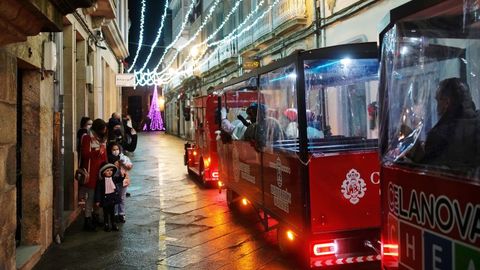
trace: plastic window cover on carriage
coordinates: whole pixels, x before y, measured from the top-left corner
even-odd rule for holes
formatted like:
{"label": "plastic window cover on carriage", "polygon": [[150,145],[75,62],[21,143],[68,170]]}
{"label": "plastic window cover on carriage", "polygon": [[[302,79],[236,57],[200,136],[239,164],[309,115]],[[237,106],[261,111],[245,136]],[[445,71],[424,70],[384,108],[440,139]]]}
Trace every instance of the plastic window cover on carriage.
{"label": "plastic window cover on carriage", "polygon": [[433,172],[461,178],[479,179],[480,151],[480,123],[478,109],[480,105],[480,22],[478,1],[459,1],[435,17],[423,17],[397,23],[384,35],[382,49],[382,84],[385,88],[387,98],[382,101],[386,113],[381,120],[386,129],[382,131],[382,159],[383,163],[412,167],[425,172]]}
{"label": "plastic window cover on carriage", "polygon": [[227,129],[233,140],[246,140],[245,135],[248,126],[252,125],[256,119],[252,119],[247,113],[247,108],[253,104],[257,105],[258,93],[256,90],[256,80],[253,76],[252,79],[240,82],[231,86],[226,87],[223,91],[222,96],[222,107],[225,107],[227,121],[222,121],[222,128]]}
{"label": "plastic window cover on carriage", "polygon": [[296,70],[294,64],[282,67],[260,76],[259,91],[259,101],[257,113],[256,144],[267,151],[272,150],[275,145],[281,145],[285,149],[298,151],[298,121],[296,112],[297,108]]}
{"label": "plastic window cover on carriage", "polygon": [[356,150],[373,149],[378,145],[378,59],[356,59],[345,58],[337,59],[304,60],[305,88],[307,127],[307,136],[309,141],[308,152],[324,152],[322,153]]}

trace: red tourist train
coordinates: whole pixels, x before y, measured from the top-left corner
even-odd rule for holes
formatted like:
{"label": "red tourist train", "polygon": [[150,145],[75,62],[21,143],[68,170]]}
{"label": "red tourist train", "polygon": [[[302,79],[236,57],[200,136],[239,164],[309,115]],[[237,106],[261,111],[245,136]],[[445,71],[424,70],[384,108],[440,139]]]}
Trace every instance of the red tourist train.
{"label": "red tourist train", "polygon": [[218,160],[215,131],[219,129],[218,122],[216,122],[216,109],[218,106],[218,97],[212,94],[212,95],[198,97],[193,100],[193,104],[191,110],[195,132],[195,143],[185,143],[185,150],[184,161],[189,174],[195,175],[199,177],[201,182],[205,185],[213,185],[218,182],[219,171],[218,170]]}
{"label": "red tourist train", "polygon": [[[277,228],[279,244],[282,250],[297,252],[309,267],[321,267],[348,263],[356,269],[363,266],[370,270],[381,257],[383,269],[480,269],[480,124],[478,108],[480,101],[478,53],[480,48],[479,7],[476,1],[455,1],[423,0],[410,2],[391,11],[380,36],[381,48],[380,85],[377,80],[376,44],[353,44],[300,52],[219,86],[215,95],[199,98],[195,106],[199,120],[196,126],[199,131],[195,145],[186,145],[186,161],[191,171],[195,171],[204,177],[207,167],[225,184],[228,205],[233,208],[251,206],[259,212],[266,229]],[[447,112],[454,100],[464,111],[457,115]],[[380,137],[381,169],[378,165],[376,137]],[[256,117],[246,114],[253,107]],[[222,130],[224,123],[230,124],[230,129]]]}
{"label": "red tourist train", "polygon": [[[246,206],[256,208],[267,229],[277,228],[279,244],[282,250],[295,252],[308,267],[321,267],[342,264],[351,264],[368,269],[379,265],[380,215],[380,184],[377,148],[378,125],[376,121],[378,89],[378,53],[376,43],[364,43],[339,46],[299,52],[226,83],[217,88],[220,97],[217,110],[226,112],[217,121],[223,127],[222,133],[229,133],[217,140],[221,181],[225,184],[228,205],[235,209]],[[226,132],[224,127],[230,123],[234,128]],[[240,123],[234,121],[243,118],[249,119]]]}
{"label": "red tourist train", "polygon": [[381,49],[380,117],[381,121],[380,149],[381,154],[382,240],[382,257],[384,269],[480,269],[480,123],[479,114],[476,110],[480,105],[480,53],[480,7],[477,1],[424,1],[410,2],[391,11],[386,21],[387,25],[380,35]]}

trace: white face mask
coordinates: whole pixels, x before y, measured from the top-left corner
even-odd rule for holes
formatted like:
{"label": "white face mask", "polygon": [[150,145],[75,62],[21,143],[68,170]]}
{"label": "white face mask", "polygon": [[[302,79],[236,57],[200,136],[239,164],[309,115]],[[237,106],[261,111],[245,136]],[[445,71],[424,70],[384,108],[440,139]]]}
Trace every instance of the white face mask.
{"label": "white face mask", "polygon": [[117,156],[121,153],[120,152],[119,150],[113,150],[112,153],[112,155]]}
{"label": "white face mask", "polygon": [[91,129],[92,125],[91,124],[87,124],[89,125],[86,125],[86,129]]}
{"label": "white face mask", "polygon": [[132,123],[129,119],[129,121],[127,121],[127,126],[131,128],[132,128]]}

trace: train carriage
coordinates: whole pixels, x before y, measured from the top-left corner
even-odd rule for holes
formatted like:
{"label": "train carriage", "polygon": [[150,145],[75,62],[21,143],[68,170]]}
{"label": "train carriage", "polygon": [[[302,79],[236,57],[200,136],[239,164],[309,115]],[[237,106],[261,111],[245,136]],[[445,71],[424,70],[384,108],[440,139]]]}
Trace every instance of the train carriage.
{"label": "train carriage", "polygon": [[[235,79],[236,83],[226,88],[227,91],[215,91],[211,94],[194,98],[192,109],[192,113],[195,131],[195,138],[194,142],[189,142],[185,144],[185,153],[184,157],[188,172],[191,174],[199,176],[202,182],[208,185],[222,187],[222,183],[218,178],[226,178],[226,175],[233,172],[233,168],[217,161],[219,152],[229,156],[232,154],[231,150],[223,144],[217,145],[217,140],[228,140],[229,142],[233,139],[237,141],[243,134],[246,128],[241,128],[237,115],[245,115],[246,108],[252,103],[257,101],[256,81],[250,76],[245,76]],[[222,106],[229,111],[227,115],[237,127],[229,134],[220,134],[221,126],[220,110]],[[248,143],[243,147],[239,149],[248,149]],[[232,89],[240,90],[238,92],[228,91]],[[242,151],[239,156],[243,157]]]}
{"label": "train carriage", "polygon": [[[241,138],[230,142],[217,141],[218,148],[228,149],[219,153],[220,168],[230,168],[228,173],[221,173],[221,179],[225,184],[229,206],[240,207],[244,205],[253,206],[260,214],[268,230],[273,223],[277,229],[279,244],[283,250],[297,253],[309,267],[321,267],[342,264],[356,264],[355,268],[364,267],[371,269],[379,260],[380,219],[379,172],[377,149],[378,125],[377,121],[378,55],[376,43],[364,43],[338,46],[296,53],[286,58],[259,69],[249,75],[257,79],[257,112],[254,139]],[[232,83],[225,83],[224,93],[241,93],[241,88],[228,88]],[[219,110],[223,103],[219,102]],[[268,222],[270,218],[276,222]]]}
{"label": "train carriage", "polygon": [[424,1],[410,2],[391,11],[386,20],[386,25],[380,36],[381,46],[381,110],[380,115],[382,131],[380,137],[381,160],[382,218],[382,258],[384,269],[480,269],[480,151],[480,122],[478,108],[480,104],[479,66],[480,36],[479,28],[480,22],[478,1]]}
{"label": "train carriage", "polygon": [[194,98],[191,108],[191,112],[193,119],[195,142],[186,142],[185,147],[184,162],[187,167],[187,171],[192,175],[196,175],[204,185],[214,185],[218,183],[218,178],[219,174],[218,167],[218,158],[215,131],[219,129],[215,111],[218,106],[218,96],[211,94],[206,96],[202,96]]}

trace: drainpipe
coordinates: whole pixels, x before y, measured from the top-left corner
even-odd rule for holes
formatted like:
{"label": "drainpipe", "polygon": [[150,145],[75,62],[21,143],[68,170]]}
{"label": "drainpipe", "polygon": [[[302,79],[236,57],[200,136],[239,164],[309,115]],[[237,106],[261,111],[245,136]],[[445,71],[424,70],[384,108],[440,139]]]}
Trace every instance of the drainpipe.
{"label": "drainpipe", "polygon": [[314,3],[314,14],[315,22],[314,20],[315,26],[315,48],[319,48],[319,27],[320,20],[319,16],[320,2],[322,0],[316,0]]}
{"label": "drainpipe", "polygon": [[326,45],[326,39],[325,22],[326,20],[325,15],[326,17],[325,8],[326,8],[325,4],[325,0],[321,0],[322,4],[321,9],[321,29],[322,43],[322,47],[325,47]]}
{"label": "drainpipe", "polygon": [[64,150],[63,140],[64,134],[63,98],[64,93],[63,86],[63,32],[59,32],[52,35],[56,44],[57,57],[56,70],[54,74],[54,125],[53,129],[54,133],[53,144],[53,165],[54,197],[54,212],[53,229],[54,241],[58,244],[60,244],[64,233],[63,217],[64,203],[64,158],[63,154]]}

